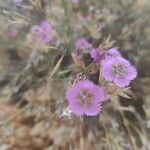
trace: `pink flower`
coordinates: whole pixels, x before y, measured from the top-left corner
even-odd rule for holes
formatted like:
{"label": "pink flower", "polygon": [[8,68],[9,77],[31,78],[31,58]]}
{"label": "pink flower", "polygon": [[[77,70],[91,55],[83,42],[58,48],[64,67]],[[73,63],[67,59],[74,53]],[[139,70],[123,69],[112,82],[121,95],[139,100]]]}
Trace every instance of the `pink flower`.
{"label": "pink flower", "polygon": [[113,47],[114,48],[110,48],[106,53],[106,57],[121,57],[121,55],[117,48]]}
{"label": "pink flower", "polygon": [[44,0],[45,4],[49,3],[48,2],[48,0]]}
{"label": "pink flower", "polygon": [[80,59],[82,59],[82,55],[84,51],[89,50],[91,47],[92,49],[92,44],[90,44],[85,38],[82,38],[78,39],[75,43],[75,52],[76,56]]}
{"label": "pink flower", "polygon": [[24,0],[14,0],[15,5],[18,7],[20,7],[22,5],[22,1]]}
{"label": "pink flower", "polygon": [[117,49],[115,48],[110,48],[112,49],[107,50],[109,51],[103,52],[98,49],[92,49],[90,53],[91,59],[92,57],[95,63],[100,64],[101,62],[104,58],[107,59],[111,59],[113,56],[113,58],[116,57],[121,57],[121,55]]}
{"label": "pink flower", "polygon": [[91,48],[92,46],[85,38],[81,38],[77,40],[75,44],[76,49],[85,50]]}
{"label": "pink flower", "polygon": [[94,62],[98,64],[100,64],[103,58],[104,58],[104,54],[106,53],[100,51],[99,49],[92,49],[90,53],[91,58],[93,58]]}
{"label": "pink flower", "polygon": [[50,23],[46,21],[42,21],[40,25],[35,25],[32,29],[32,41],[35,42],[41,42],[46,44],[47,43],[51,41],[52,39],[52,28]]}
{"label": "pink flower", "polygon": [[80,81],[75,84],[73,84],[71,88],[70,87],[66,93],[66,97],[68,101],[69,105],[69,107],[74,114],[78,116],[85,115],[90,116],[94,116],[98,114],[101,110],[102,108],[102,104],[107,98],[107,97],[106,93],[102,87],[97,86],[93,83],[92,82],[87,80],[82,80],[84,81]]}
{"label": "pink flower", "polygon": [[8,33],[9,37],[14,38],[16,38],[18,36],[19,30],[16,26],[11,26],[10,31]]}
{"label": "pink flower", "polygon": [[121,87],[124,87],[129,85],[131,81],[132,80],[136,78],[137,74],[137,72],[134,66],[133,66],[125,59],[121,57],[117,57],[115,58],[111,57],[110,59],[104,59],[102,62],[102,68],[101,66],[102,72],[102,76],[103,76],[105,80],[112,82]]}
{"label": "pink flower", "polygon": [[80,0],[71,0],[71,2],[75,4],[79,3]]}

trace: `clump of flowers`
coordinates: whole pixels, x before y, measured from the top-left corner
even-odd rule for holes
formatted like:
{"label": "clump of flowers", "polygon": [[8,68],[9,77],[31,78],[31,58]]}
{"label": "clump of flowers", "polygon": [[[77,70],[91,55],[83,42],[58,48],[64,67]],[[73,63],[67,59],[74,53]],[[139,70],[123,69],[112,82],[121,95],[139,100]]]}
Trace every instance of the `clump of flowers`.
{"label": "clump of flowers", "polygon": [[95,48],[91,50],[90,53],[91,58],[93,59],[95,63],[100,64],[101,64],[101,61],[107,58],[107,59],[111,59],[112,57],[116,58],[114,57],[119,57],[120,56],[121,58],[121,55],[117,49],[118,48],[111,48],[107,51],[106,52],[99,50],[101,49],[96,48],[95,50]]}
{"label": "clump of flowers", "polygon": [[102,108],[102,104],[107,98],[106,93],[102,87],[96,85],[90,81],[88,80],[82,80],[84,81],[80,81],[77,83],[72,85],[72,87],[67,91],[66,95],[69,105],[69,106],[73,113],[74,113],[78,116],[85,115],[90,116],[94,116],[98,114],[101,110]]}
{"label": "clump of flowers", "polygon": [[[110,99],[113,94],[120,96],[125,96],[123,97],[130,98],[124,93],[131,82],[132,80],[136,78],[137,74],[137,72],[135,68],[129,61],[122,57],[120,52],[119,52],[117,48],[111,48],[106,51],[102,50],[99,50],[102,48],[92,48],[92,45],[89,43],[83,38],[81,38],[75,43],[76,49],[82,51],[82,55],[84,55],[84,53],[88,53],[92,60],[91,64],[89,64],[89,66],[82,65],[83,72],[86,72],[86,74],[91,74],[96,76],[98,72],[99,74],[99,80],[97,84],[96,84],[89,80],[88,81],[84,75],[84,80],[80,75],[80,80],[75,79],[72,86],[67,90],[66,95],[67,101],[68,99],[69,108],[75,115],[80,116],[85,115],[89,116],[93,116],[98,115],[101,111],[103,106],[103,102],[105,102],[108,98]],[[84,64],[84,60],[81,59],[79,63],[80,63]],[[93,71],[91,73],[91,69],[95,69],[94,74]],[[81,73],[77,75],[77,76],[82,74]]]}
{"label": "clump of flowers", "polygon": [[39,43],[37,42],[46,44],[49,43],[52,39],[52,28],[51,24],[47,21],[43,21],[39,24],[41,25],[37,25],[33,26],[32,30],[31,28],[32,40],[33,44],[34,42]]}

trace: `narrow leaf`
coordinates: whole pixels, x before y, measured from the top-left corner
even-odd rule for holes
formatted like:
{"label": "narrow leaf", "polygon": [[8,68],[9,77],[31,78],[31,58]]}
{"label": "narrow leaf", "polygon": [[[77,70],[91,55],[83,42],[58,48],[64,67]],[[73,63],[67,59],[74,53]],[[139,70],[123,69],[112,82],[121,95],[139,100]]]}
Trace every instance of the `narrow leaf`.
{"label": "narrow leaf", "polygon": [[53,70],[51,73],[50,78],[51,78],[56,74],[59,69],[64,57],[64,54],[58,61]]}
{"label": "narrow leaf", "polygon": [[70,70],[64,70],[59,72],[58,71],[58,76],[62,77],[63,76],[68,75],[66,74],[70,73]]}

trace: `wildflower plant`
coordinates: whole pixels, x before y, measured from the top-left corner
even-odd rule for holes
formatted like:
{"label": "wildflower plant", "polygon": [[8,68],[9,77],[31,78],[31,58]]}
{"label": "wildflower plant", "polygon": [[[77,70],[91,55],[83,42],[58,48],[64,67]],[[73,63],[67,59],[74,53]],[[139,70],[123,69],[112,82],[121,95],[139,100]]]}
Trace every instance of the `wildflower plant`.
{"label": "wildflower plant", "polygon": [[[110,88],[108,87],[113,84],[116,86],[116,90],[120,88],[126,88],[130,85],[131,81],[135,79],[137,76],[137,72],[135,68],[129,61],[122,57],[119,51],[114,47],[110,48],[110,49],[103,51],[98,48],[94,49],[92,47],[89,52],[90,58],[91,56],[92,61],[90,65],[84,68],[84,73],[86,69],[86,74],[91,74],[90,70],[95,64],[98,69],[94,74],[96,77],[96,73],[99,72],[99,82],[96,84],[89,80],[81,80],[76,83],[72,83],[74,84],[67,90],[66,94],[66,98],[68,102],[69,107],[74,114],[78,116],[86,115],[89,116],[95,116],[101,112],[103,105],[103,103],[107,101],[105,100],[111,99],[111,94],[106,90]],[[118,95],[124,95],[122,96],[128,97],[123,93],[123,89],[122,92],[118,93]]]}
{"label": "wildflower plant", "polygon": [[[52,15],[46,18],[46,12],[45,13],[42,18],[40,18],[38,22],[30,25],[30,39],[29,47],[33,48],[34,50],[47,48],[48,49],[58,50],[60,45],[60,49],[65,49],[62,56],[54,68],[50,77],[52,78],[56,74],[61,77],[66,75],[72,73],[76,75],[80,74],[84,74],[86,79],[77,81],[79,82],[72,81],[73,83],[68,89],[66,93],[66,97],[69,109],[77,116],[85,116],[83,115],[93,116],[97,115],[101,112],[104,102],[112,98],[107,90],[110,84],[114,84],[118,88],[127,88],[130,84],[137,76],[137,72],[134,66],[127,60],[123,58],[121,54],[117,48],[113,46],[115,42],[110,40],[110,36],[98,45],[94,45],[94,38],[98,38],[98,33],[99,31],[95,25],[92,26],[95,28],[89,28],[93,21],[97,21],[97,15],[101,12],[97,11],[97,12],[91,7],[89,7],[89,11],[82,19],[81,15],[80,17],[84,25],[78,28],[85,27],[88,32],[86,32],[81,35],[76,36],[76,33],[78,33],[78,29],[73,25],[74,21],[74,16],[71,21],[69,14],[73,15],[77,17],[78,15],[74,11],[74,7],[78,9],[80,2],[79,0],[69,0],[60,2],[64,10],[63,12],[65,15],[65,21],[61,18],[56,18]],[[68,55],[69,49],[74,62],[75,71],[70,69],[57,73],[65,56]],[[45,12],[46,8],[45,4],[49,4],[49,1],[41,0],[40,3],[36,2],[31,4],[33,5],[32,8],[26,6],[21,8],[22,9],[37,9],[42,15],[44,10]],[[52,24],[49,22],[57,22],[57,19],[61,22],[68,22],[62,30],[66,31],[66,35],[61,38],[60,40],[59,28],[59,24],[55,25],[56,32],[52,28]],[[23,23],[26,22],[26,25],[29,25],[28,19],[20,14],[16,16],[20,19],[17,23],[19,22]],[[23,0],[14,0],[14,4],[18,5],[22,5]],[[88,23],[86,19],[85,19],[89,13],[91,18]],[[91,76],[98,78],[95,82],[91,77]],[[49,44],[56,46],[50,48]],[[66,43],[69,41],[71,42],[67,45]],[[62,39],[67,39],[67,42],[65,40],[63,41]],[[51,40],[54,39],[54,42]],[[87,34],[89,31],[89,35]]]}
{"label": "wildflower plant", "polygon": [[[125,58],[122,52],[125,47],[118,43],[133,33],[127,29],[116,31],[109,26],[110,22],[112,25],[117,20],[118,22],[125,23],[119,20],[117,14],[121,9],[109,11],[105,8],[101,9],[103,3],[107,3],[107,2],[79,0],[48,0],[39,0],[33,1],[14,0],[14,4],[18,10],[18,12],[8,13],[7,11],[3,11],[4,15],[9,16],[8,22],[15,24],[17,28],[13,28],[9,33],[9,37],[19,40],[18,44],[22,51],[17,55],[23,57],[24,54],[29,57],[28,63],[23,71],[13,81],[18,87],[14,91],[15,98],[17,91],[19,95],[16,100],[23,98],[29,100],[30,100],[30,90],[26,95],[18,92],[28,90],[29,85],[33,84],[31,92],[34,88],[38,89],[38,85],[42,86],[43,84],[47,83],[47,87],[42,89],[43,91],[37,90],[31,95],[35,96],[37,91],[40,94],[34,99],[43,98],[46,102],[40,101],[40,103],[44,103],[43,107],[52,107],[50,112],[49,108],[46,110],[44,109],[40,114],[41,118],[35,118],[33,123],[40,120],[47,120],[57,118],[61,118],[68,116],[70,122],[74,121],[74,118],[85,124],[87,117],[90,124],[91,119],[96,119],[98,123],[101,122],[104,129],[108,117],[111,123],[113,119],[110,113],[114,109],[113,106],[117,107],[117,111],[123,109],[129,110],[131,108],[122,108],[118,100],[119,96],[130,99],[130,96],[134,95],[130,89],[131,84],[133,83],[138,74],[132,58]],[[62,81],[65,82],[65,86],[56,90],[56,93],[47,94],[43,93],[51,91]],[[57,83],[50,88],[49,85],[57,80]],[[54,122],[57,127],[61,124],[57,119],[58,123]],[[126,8],[126,2],[123,2],[123,8]],[[20,53],[24,51],[24,49],[29,50],[20,55]],[[24,26],[27,33],[22,32]],[[99,3],[100,9],[95,6]],[[127,125],[126,118],[123,124]],[[124,33],[128,34],[123,36],[119,35]],[[111,108],[108,112],[106,107]],[[106,129],[105,134],[109,136]],[[82,141],[87,141],[82,139],[80,145],[82,145]],[[123,120],[125,118],[121,112]],[[63,90],[63,94],[61,95],[61,90]],[[55,140],[51,143],[57,143]],[[112,14],[117,11],[116,15]],[[39,83],[35,84],[38,79]],[[83,128],[80,123],[79,127]],[[118,36],[114,36],[117,32]],[[42,116],[46,111],[46,115]],[[73,142],[69,145],[73,146]],[[88,149],[83,147],[80,149]],[[92,139],[91,134],[89,139]],[[108,32],[112,29],[111,33]],[[125,15],[121,13],[123,17]],[[48,103],[54,103],[52,105]],[[110,116],[107,113],[109,112]]]}

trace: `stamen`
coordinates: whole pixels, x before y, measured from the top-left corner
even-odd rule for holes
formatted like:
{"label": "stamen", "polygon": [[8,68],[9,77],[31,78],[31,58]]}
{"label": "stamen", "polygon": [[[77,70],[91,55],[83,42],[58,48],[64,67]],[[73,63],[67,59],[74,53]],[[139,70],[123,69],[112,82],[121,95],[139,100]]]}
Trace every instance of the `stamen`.
{"label": "stamen", "polygon": [[116,76],[121,76],[125,75],[126,71],[125,67],[119,64],[120,65],[114,65],[112,70],[113,74],[118,75]]}
{"label": "stamen", "polygon": [[78,97],[79,104],[83,106],[88,106],[92,103],[93,99],[93,95],[87,90],[82,90],[79,96]]}

